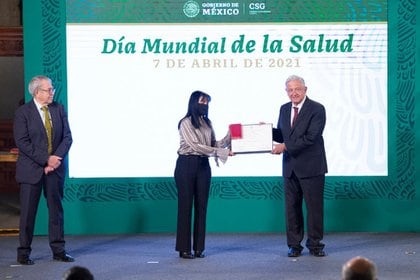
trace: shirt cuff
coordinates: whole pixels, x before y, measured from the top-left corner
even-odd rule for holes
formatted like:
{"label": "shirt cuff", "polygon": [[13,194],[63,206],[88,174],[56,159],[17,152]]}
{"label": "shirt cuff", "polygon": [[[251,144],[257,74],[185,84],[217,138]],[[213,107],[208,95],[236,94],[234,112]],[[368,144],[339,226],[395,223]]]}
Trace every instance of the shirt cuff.
{"label": "shirt cuff", "polygon": [[216,158],[221,160],[220,161],[224,164],[225,164],[228,158],[229,154],[229,149],[217,149],[216,152]]}

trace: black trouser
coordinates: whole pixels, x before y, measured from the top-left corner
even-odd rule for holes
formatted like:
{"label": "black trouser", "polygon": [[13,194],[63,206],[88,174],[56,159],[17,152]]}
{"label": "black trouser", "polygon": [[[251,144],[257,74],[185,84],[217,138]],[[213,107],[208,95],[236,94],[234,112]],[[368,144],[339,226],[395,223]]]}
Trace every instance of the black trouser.
{"label": "black trouser", "polygon": [[298,178],[293,172],[290,178],[284,177],[284,181],[286,222],[286,228],[287,242],[288,246],[302,251],[301,241],[303,240],[304,234],[303,200],[305,200],[305,203],[307,211],[307,228],[308,234],[306,243],[306,247],[311,250],[321,249],[325,246],[320,242],[323,238],[323,214],[324,205],[323,198],[324,191],[325,175],[306,178]]}
{"label": "black trouser", "polygon": [[65,243],[64,238],[64,223],[62,202],[63,196],[63,182],[61,177],[53,173],[49,175],[43,175],[42,180],[36,184],[30,184],[20,183],[20,218],[19,237],[20,245],[18,249],[18,258],[24,258],[29,256],[31,252],[31,245],[33,237],[36,216],[39,202],[42,191],[43,191],[47,202],[49,220],[48,225],[49,244],[54,255],[61,254],[64,252]]}
{"label": "black trouser", "polygon": [[206,217],[207,207],[211,178],[211,171],[208,158],[200,156],[188,156],[180,155],[177,160],[175,171],[175,181],[178,192],[178,215],[177,226],[176,251],[191,252],[191,235],[192,207],[194,202],[194,216],[193,239],[192,249],[196,251],[204,251],[205,247]]}

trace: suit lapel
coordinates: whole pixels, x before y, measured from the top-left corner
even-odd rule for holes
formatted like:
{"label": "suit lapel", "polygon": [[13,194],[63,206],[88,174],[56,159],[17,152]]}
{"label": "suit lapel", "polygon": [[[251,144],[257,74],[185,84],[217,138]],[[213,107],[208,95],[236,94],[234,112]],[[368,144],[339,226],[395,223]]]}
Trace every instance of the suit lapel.
{"label": "suit lapel", "polygon": [[[40,130],[41,128],[44,132],[46,139],[47,137],[47,133],[45,128],[45,124],[44,124],[37,107],[34,101],[32,100],[31,112],[30,113],[34,119],[38,120],[37,123],[39,124]],[[55,121],[58,120],[56,106],[52,105],[48,106],[51,117],[53,133],[52,134],[54,140],[54,134]]]}
{"label": "suit lapel", "polygon": [[52,125],[52,132],[53,130],[52,137],[54,141],[55,135],[57,133],[54,133],[57,128],[59,127],[57,123],[57,122],[60,118],[58,117],[58,113],[57,106],[55,106],[55,103],[51,103],[53,104],[50,104],[49,109],[51,117]]}
{"label": "suit lapel", "polygon": [[293,130],[301,123],[304,121],[307,116],[308,109],[310,106],[311,101],[310,100],[307,96],[306,99],[301,108],[299,111],[299,113],[297,119],[296,119],[294,127],[291,129]]}
{"label": "suit lapel", "polygon": [[[30,107],[30,114],[33,119],[36,120],[40,127],[45,128],[44,124],[41,117],[37,107],[34,101],[32,99],[32,103]],[[45,134],[46,136],[46,131]]]}
{"label": "suit lapel", "polygon": [[291,117],[291,102],[287,104],[286,103],[284,110],[284,116],[282,119],[283,124],[282,122],[283,132],[285,134],[290,134],[292,130],[291,125],[290,119]]}

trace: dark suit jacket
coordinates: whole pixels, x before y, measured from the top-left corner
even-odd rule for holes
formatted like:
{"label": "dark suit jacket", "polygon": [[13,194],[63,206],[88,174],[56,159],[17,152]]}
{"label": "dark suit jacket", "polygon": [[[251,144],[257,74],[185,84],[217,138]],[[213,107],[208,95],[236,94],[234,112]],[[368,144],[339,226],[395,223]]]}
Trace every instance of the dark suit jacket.
{"label": "dark suit jacket", "polygon": [[[19,153],[18,159],[16,165],[16,179],[18,183],[24,183],[33,184],[38,183],[42,176],[49,157],[46,130],[40,115],[33,100],[18,108],[15,114],[14,127],[14,137]],[[52,154],[63,158],[62,164],[57,169],[53,171],[56,175],[64,179],[65,175],[65,168],[64,159],[68,152],[72,143],[72,138],[67,116],[63,105],[54,102],[48,106],[51,117],[53,132],[53,140],[52,142],[53,150]]]}
{"label": "dark suit jacket", "polygon": [[291,112],[292,106],[291,102],[285,104],[281,106],[278,120],[277,129],[273,129],[273,140],[280,143],[285,143],[287,150],[283,154],[283,176],[290,177],[293,171],[299,178],[311,177],[321,175],[327,173],[327,164],[323,138],[322,134],[326,123],[326,117],[325,108],[321,104],[311,100],[307,97],[300,111],[297,119],[293,128],[291,128]]}

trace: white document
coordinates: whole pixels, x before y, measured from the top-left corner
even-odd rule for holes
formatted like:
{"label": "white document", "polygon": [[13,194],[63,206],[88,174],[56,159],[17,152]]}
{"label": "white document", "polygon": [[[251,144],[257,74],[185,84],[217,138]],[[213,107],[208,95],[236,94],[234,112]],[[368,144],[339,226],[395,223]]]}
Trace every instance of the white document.
{"label": "white document", "polygon": [[273,147],[272,132],[272,123],[268,124],[250,124],[242,125],[241,138],[232,138],[231,146],[232,152],[236,154],[243,153],[254,153],[271,152]]}

